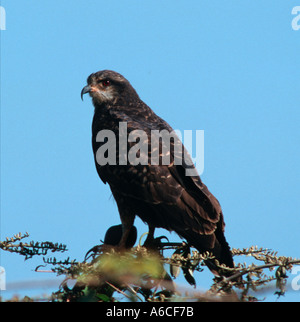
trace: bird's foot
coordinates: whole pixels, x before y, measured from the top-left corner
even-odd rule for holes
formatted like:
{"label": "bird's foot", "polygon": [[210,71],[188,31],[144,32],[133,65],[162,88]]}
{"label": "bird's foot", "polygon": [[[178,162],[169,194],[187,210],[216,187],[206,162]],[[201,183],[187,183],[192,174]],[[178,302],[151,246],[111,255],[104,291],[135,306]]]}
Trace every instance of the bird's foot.
{"label": "bird's foot", "polygon": [[93,247],[86,253],[84,260],[85,263],[88,259],[92,258],[92,260],[98,255],[102,252],[103,248],[103,245],[97,245]]}
{"label": "bird's foot", "polygon": [[146,240],[143,245],[145,247],[150,250],[158,250],[162,249],[163,246],[162,239],[167,239],[165,240],[169,241],[167,237],[163,236],[162,236],[155,238],[153,236],[149,235],[148,236]]}
{"label": "bird's foot", "polygon": [[123,252],[125,249],[125,247],[119,246],[114,246],[106,244],[101,244],[103,245],[97,245],[93,247],[87,252],[85,256],[84,261],[85,262],[90,259],[94,260],[95,258],[104,253],[109,253],[113,251],[116,252]]}

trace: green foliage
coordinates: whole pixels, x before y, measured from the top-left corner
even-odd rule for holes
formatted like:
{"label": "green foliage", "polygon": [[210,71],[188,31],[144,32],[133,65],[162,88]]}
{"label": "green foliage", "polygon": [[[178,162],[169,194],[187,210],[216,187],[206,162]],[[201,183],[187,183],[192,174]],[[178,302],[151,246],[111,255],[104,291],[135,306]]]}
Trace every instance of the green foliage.
{"label": "green foliage", "polygon": [[[68,259],[58,261],[55,257],[49,258],[44,257],[50,252],[67,252],[66,245],[48,242],[34,242],[24,243],[23,239],[30,237],[27,233],[23,235],[19,234],[0,243],[1,250],[17,253],[28,259],[34,256],[43,255],[43,264],[36,268],[37,273],[41,266],[48,265],[57,276],[66,276],[58,291],[52,294],[48,301],[59,302],[106,302],[127,301],[154,302],[195,300],[200,301],[257,301],[260,293],[276,284],[276,293],[279,297],[286,292],[287,272],[291,270],[293,265],[300,265],[300,260],[282,256],[268,249],[253,247],[242,249],[232,249],[232,253],[235,259],[244,256],[251,259],[251,263],[238,263],[234,269],[220,266],[215,259],[216,264],[224,271],[224,276],[213,278],[211,287],[206,293],[192,292],[188,294],[175,284],[175,280],[182,270],[184,278],[191,287],[196,285],[195,273],[201,273],[206,265],[206,260],[215,260],[210,253],[201,254],[193,249],[186,243],[161,243],[162,238],[158,238],[159,242],[150,250],[140,245],[125,251],[121,251],[116,248],[105,245],[96,246],[88,252],[84,261],[80,262]],[[23,301],[33,301],[27,297]],[[165,253],[171,253],[170,257]]]}

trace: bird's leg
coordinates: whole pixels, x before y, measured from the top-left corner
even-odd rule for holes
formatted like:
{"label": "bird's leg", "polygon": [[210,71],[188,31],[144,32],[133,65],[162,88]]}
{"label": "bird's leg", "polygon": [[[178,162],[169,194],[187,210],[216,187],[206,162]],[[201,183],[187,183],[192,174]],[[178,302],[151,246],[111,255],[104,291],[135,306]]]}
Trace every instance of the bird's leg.
{"label": "bird's leg", "polygon": [[150,224],[148,224],[149,229],[147,237],[145,243],[144,241],[144,246],[146,247],[153,248],[154,242],[154,238],[155,226],[153,226]]}
{"label": "bird's leg", "polygon": [[126,212],[125,214],[122,210],[122,212],[120,212],[120,216],[122,224],[122,236],[120,241],[118,245],[118,248],[123,249],[125,249],[126,243],[132,227],[133,227],[135,216],[130,213]]}

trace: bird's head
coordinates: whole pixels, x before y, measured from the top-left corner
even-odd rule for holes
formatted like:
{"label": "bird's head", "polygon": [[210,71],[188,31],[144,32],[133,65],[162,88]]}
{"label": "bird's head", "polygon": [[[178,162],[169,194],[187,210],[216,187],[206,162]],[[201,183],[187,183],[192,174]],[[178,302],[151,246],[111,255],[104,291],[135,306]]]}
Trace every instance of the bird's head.
{"label": "bird's head", "polygon": [[87,93],[92,97],[94,105],[110,104],[114,104],[121,100],[127,101],[138,97],[136,92],[131,85],[127,79],[126,79],[120,74],[116,72],[108,70],[104,70],[92,74],[88,77],[87,81],[87,85],[82,89],[81,93],[81,97],[83,100],[83,95]]}

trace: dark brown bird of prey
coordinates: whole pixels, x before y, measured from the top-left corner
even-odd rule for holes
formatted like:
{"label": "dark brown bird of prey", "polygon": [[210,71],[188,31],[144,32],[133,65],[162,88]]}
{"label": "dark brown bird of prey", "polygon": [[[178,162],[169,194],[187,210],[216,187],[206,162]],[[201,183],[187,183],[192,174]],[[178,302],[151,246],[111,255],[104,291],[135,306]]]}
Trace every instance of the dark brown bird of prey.
{"label": "dark brown bird of prey", "polygon": [[[174,162],[177,156],[175,149],[176,139],[171,140],[169,151],[163,152],[162,141],[158,141],[159,153],[151,145],[151,133],[165,130],[170,133],[173,131],[169,124],[158,116],[141,100],[129,81],[117,72],[105,70],[90,75],[87,80],[87,85],[82,89],[81,96],[87,93],[91,96],[95,110],[92,126],[92,144],[97,172],[104,183],[108,183],[117,204],[122,224],[122,236],[119,246],[124,248],[136,215],[149,225],[149,235],[147,240],[152,240],[155,227],[161,227],[175,232],[202,253],[207,251],[211,252],[220,263],[230,267],[234,267],[233,261],[229,246],[224,235],[224,221],[220,204],[201,180],[197,172],[193,172],[192,176],[186,176],[186,169],[196,170],[188,154],[185,160],[182,153],[182,162]],[[149,157],[145,163],[145,158],[141,162],[130,162],[127,152],[134,148],[139,140],[139,146],[147,147],[146,153]],[[159,162],[151,162],[150,155],[155,152],[159,154]],[[166,164],[160,162],[164,153],[170,157],[170,162]],[[139,161],[143,154],[142,149],[135,151]],[[213,272],[218,274],[213,265],[210,261],[207,265]],[[147,133],[143,136],[136,138],[138,133]],[[112,132],[115,136],[114,140],[108,136]],[[180,141],[181,151],[185,149]],[[103,157],[107,162],[103,163]]]}

